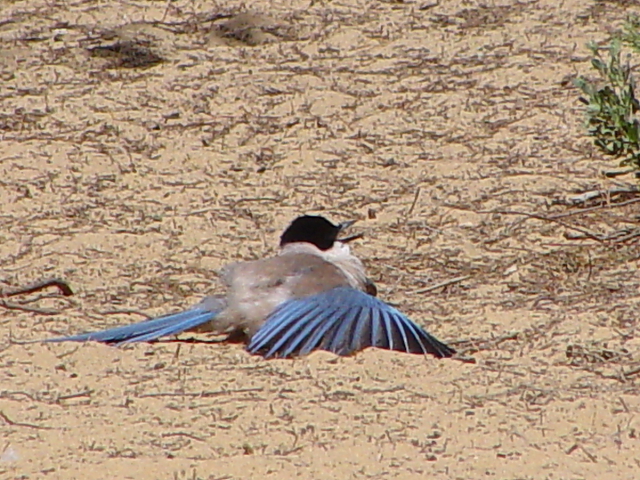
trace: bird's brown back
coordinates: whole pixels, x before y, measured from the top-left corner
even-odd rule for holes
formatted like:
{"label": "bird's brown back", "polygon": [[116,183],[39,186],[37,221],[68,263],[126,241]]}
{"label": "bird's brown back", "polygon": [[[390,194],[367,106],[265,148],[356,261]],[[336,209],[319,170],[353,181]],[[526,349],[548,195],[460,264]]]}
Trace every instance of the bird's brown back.
{"label": "bird's brown back", "polygon": [[251,334],[259,328],[271,312],[281,304],[293,298],[300,298],[320,293],[341,286],[350,286],[349,280],[339,268],[317,255],[305,253],[293,253],[266,259],[236,264],[225,272],[224,279],[228,289],[228,313],[236,324],[241,324]]}

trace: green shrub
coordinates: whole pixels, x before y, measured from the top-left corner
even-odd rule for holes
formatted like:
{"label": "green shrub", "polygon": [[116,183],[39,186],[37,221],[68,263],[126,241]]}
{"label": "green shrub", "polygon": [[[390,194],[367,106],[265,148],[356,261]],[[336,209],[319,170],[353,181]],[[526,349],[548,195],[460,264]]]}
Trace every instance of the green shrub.
{"label": "green shrub", "polygon": [[[629,64],[621,61],[622,46],[626,45],[635,50],[640,51],[640,21],[636,16],[628,19],[623,32],[611,41],[607,49],[601,49],[595,42],[588,45],[593,55],[591,63],[601,78],[597,83],[580,76],[575,82],[585,95],[579,99],[586,105],[587,127],[589,135],[594,137],[594,143],[606,154],[621,160],[620,165],[632,167],[636,172],[640,172],[640,125],[636,116],[640,108],[640,104],[635,96],[635,85]],[[601,50],[608,50],[608,55],[604,59]]]}

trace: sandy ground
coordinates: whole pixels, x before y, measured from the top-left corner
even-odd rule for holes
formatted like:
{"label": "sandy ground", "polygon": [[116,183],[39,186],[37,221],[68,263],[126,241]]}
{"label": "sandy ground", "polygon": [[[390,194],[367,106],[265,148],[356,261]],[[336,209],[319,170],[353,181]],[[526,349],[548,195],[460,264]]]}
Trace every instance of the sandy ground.
{"label": "sandy ground", "polygon": [[[0,10],[0,284],[5,291],[51,276],[67,279],[76,295],[63,297],[54,290],[8,298],[0,309],[0,479],[417,479],[637,479],[640,470],[639,257],[637,237],[611,236],[634,226],[640,203],[614,208],[601,201],[571,207],[564,201],[579,192],[614,186],[599,173],[609,166],[584,135],[582,109],[572,78],[590,73],[587,40],[603,41],[638,4],[631,1],[325,1],[312,2],[108,1],[3,1]],[[303,212],[323,214],[336,221],[355,218],[366,237],[355,246],[385,298],[477,363],[436,359],[371,350],[346,359],[320,352],[302,359],[267,361],[249,355],[237,344],[163,342],[117,349],[94,344],[25,345],[14,343],[123,324],[186,307],[218,288],[216,271],[225,263],[274,253],[279,231]],[[513,213],[566,216],[542,220]]]}

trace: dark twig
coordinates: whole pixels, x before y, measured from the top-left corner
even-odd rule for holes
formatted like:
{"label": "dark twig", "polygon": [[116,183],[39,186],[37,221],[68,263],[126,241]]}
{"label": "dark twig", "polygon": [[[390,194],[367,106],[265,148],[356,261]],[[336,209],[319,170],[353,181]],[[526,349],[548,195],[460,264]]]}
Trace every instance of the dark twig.
{"label": "dark twig", "polygon": [[623,243],[627,241],[640,236],[640,229],[636,228],[631,231],[627,231],[617,232],[607,237],[607,240],[613,240],[617,243]]}
{"label": "dark twig", "polygon": [[458,277],[445,281],[426,287],[410,292],[413,294],[421,294],[425,293],[444,287],[458,283],[471,278],[471,275],[466,275]]}
{"label": "dark twig", "polygon": [[586,229],[572,225],[552,217],[548,217],[539,214],[506,210],[491,210],[489,211],[478,211],[475,213],[484,214],[491,214],[514,215],[521,215],[527,217],[558,224],[563,226],[568,229],[581,233],[587,237],[602,243],[607,240],[601,236]]}
{"label": "dark twig", "polygon": [[[5,291],[0,291],[0,298],[6,298],[15,296],[28,294],[40,291],[52,286],[57,287],[62,295],[66,296],[70,296],[74,294],[68,283],[61,279],[57,278],[53,278],[39,281],[28,285],[27,286]],[[54,315],[60,313],[56,310],[48,309],[44,309],[36,307],[29,307],[24,305],[6,301],[7,300],[0,300],[0,306],[8,309],[17,310],[45,315]]]}
{"label": "dark twig", "polygon": [[101,315],[105,315],[126,314],[133,314],[141,316],[147,318],[145,319],[150,319],[154,317],[145,313],[141,311],[132,309],[113,309],[115,310],[110,310],[99,312],[97,312]]}
{"label": "dark twig", "polygon": [[212,397],[231,394],[254,392],[262,392],[264,389],[260,387],[258,388],[250,388],[230,390],[210,391],[177,393],[167,392],[150,393],[139,395],[139,398],[154,397],[192,397],[199,398]]}
{"label": "dark twig", "polygon": [[42,280],[28,285],[24,287],[2,292],[0,292],[0,297],[8,297],[36,292],[52,286],[57,287],[62,295],[67,296],[73,295],[73,292],[68,283],[61,279],[57,278]]}
{"label": "dark twig", "polygon": [[192,439],[198,441],[202,442],[206,442],[206,439],[192,434],[187,432],[169,432],[167,433],[163,433],[162,436],[164,438],[177,436],[180,437],[184,437]]}
{"label": "dark twig", "polygon": [[46,430],[52,429],[51,427],[43,426],[27,423],[14,421],[8,418],[4,412],[0,411],[0,419],[4,421],[7,424],[12,426],[25,427],[37,429],[48,429]]}
{"label": "dark twig", "polygon": [[507,341],[516,341],[524,334],[521,332],[514,332],[499,337],[488,339],[471,339],[460,342],[451,342],[457,349],[461,350],[462,354],[474,353],[479,351],[488,350],[493,350],[500,344]]}
{"label": "dark twig", "polygon": [[[603,241],[609,242],[617,244],[624,243],[635,238],[640,237],[640,227],[632,230],[625,229],[616,231],[605,237],[603,237]],[[571,234],[573,235],[566,234],[565,237],[569,239],[578,239],[576,240],[587,238],[583,235]]]}
{"label": "dark twig", "polygon": [[622,202],[611,204],[606,204],[580,209],[574,210],[567,212],[562,213],[549,216],[548,218],[553,219],[563,218],[593,211],[604,209],[619,208],[631,204],[635,203],[640,202],[640,198],[635,198],[630,200]]}
{"label": "dark twig", "polygon": [[626,378],[629,377],[639,374],[640,374],[640,367],[638,367],[631,370],[622,372],[622,376]]}
{"label": "dark twig", "polygon": [[610,171],[602,171],[602,173],[605,177],[610,178],[614,178],[619,176],[623,176],[634,172],[634,169],[624,169],[626,170]]}
{"label": "dark twig", "polygon": [[73,399],[81,397],[90,397],[94,390],[88,389],[87,390],[71,394],[63,395],[57,397],[57,402]]}
{"label": "dark twig", "polygon": [[421,192],[421,188],[419,187],[418,187],[415,192],[413,201],[410,207],[405,216],[405,219],[408,219],[412,214],[413,213],[419,198]]}
{"label": "dark twig", "polygon": [[573,197],[568,200],[570,204],[584,203],[591,200],[601,197],[609,197],[613,195],[626,194],[635,194],[640,193],[638,187],[633,186],[629,187],[616,187],[609,190],[596,190],[587,192],[575,197]]}
{"label": "dark twig", "polygon": [[9,309],[13,310],[17,310],[45,315],[54,315],[60,313],[59,311],[50,309],[44,309],[36,307],[30,307],[23,305],[18,304],[4,300],[0,300],[0,306]]}

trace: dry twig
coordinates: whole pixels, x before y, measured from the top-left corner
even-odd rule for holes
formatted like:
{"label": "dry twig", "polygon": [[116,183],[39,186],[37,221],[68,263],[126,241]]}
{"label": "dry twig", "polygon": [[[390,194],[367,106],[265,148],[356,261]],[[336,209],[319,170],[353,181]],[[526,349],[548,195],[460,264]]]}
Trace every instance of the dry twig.
{"label": "dry twig", "polygon": [[71,288],[67,282],[58,278],[52,278],[35,282],[26,286],[0,292],[0,306],[12,310],[17,310],[44,315],[54,315],[60,312],[56,310],[39,308],[37,307],[31,307],[24,305],[3,300],[2,298],[24,295],[40,291],[52,286],[57,287],[60,293],[64,296],[70,296],[74,294]]}
{"label": "dry twig", "polygon": [[435,284],[430,286],[415,290],[410,294],[421,294],[429,292],[440,288],[449,286],[454,284],[459,283],[472,277],[469,275],[465,275]]}
{"label": "dry twig", "polygon": [[73,292],[68,283],[61,279],[57,278],[53,278],[51,279],[43,280],[30,284],[26,286],[6,291],[0,292],[0,297],[8,297],[32,293],[42,290],[51,286],[57,287],[62,295],[67,296],[73,295]]}

